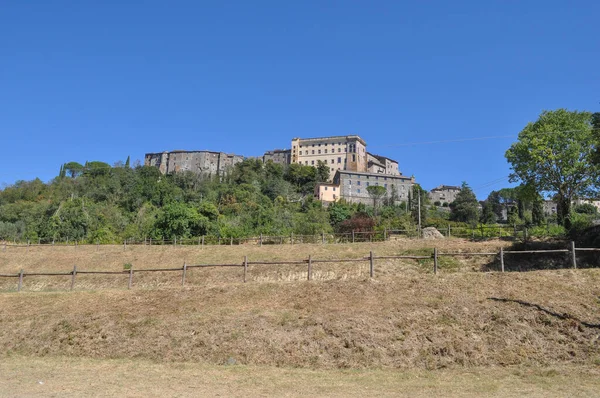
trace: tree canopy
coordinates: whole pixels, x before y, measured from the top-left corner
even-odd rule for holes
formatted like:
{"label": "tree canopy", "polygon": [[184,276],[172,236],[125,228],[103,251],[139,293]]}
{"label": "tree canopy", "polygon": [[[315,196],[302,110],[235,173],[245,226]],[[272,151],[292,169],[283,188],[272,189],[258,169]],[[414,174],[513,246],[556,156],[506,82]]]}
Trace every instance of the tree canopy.
{"label": "tree canopy", "polygon": [[559,109],[554,111],[544,111],[535,122],[529,123],[519,134],[518,141],[509,148],[505,155],[511,166],[512,171],[510,178],[512,182],[520,181],[532,187],[538,192],[545,192],[549,194],[554,194],[557,202],[557,215],[559,223],[568,228],[570,224],[570,211],[571,203],[575,198],[588,195],[591,189],[598,184],[600,175],[598,165],[593,165],[594,147],[594,138],[592,126],[592,114],[588,112],[569,111],[565,109]]}

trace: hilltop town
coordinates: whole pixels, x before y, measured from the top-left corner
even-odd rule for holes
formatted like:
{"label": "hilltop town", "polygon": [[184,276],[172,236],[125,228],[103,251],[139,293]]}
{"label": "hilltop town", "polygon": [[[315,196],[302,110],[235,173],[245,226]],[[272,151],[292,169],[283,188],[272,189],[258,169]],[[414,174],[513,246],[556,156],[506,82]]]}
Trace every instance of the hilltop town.
{"label": "hilltop town", "polygon": [[[266,151],[260,159],[264,163],[271,162],[285,166],[295,164],[318,167],[320,163],[329,167],[329,181],[316,184],[314,193],[314,197],[325,203],[331,203],[343,199],[348,202],[369,204],[373,202],[366,188],[370,186],[383,186],[388,196],[392,198],[395,204],[407,201],[410,190],[415,183],[415,177],[402,175],[396,160],[368,152],[366,141],[357,135],[308,138],[292,138],[291,149],[276,149]],[[179,150],[170,152],[146,153],[144,165],[158,167],[162,174],[167,174],[188,171],[206,176],[224,176],[235,164],[244,161],[244,156],[222,152],[208,151],[188,151]],[[432,197],[442,197],[451,202],[461,187],[441,186],[432,191]]]}

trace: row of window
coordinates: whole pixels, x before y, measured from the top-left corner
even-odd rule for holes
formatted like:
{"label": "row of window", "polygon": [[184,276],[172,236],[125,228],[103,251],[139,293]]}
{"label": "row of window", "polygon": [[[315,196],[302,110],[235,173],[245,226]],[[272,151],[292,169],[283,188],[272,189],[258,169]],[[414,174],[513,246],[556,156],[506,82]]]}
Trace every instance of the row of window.
{"label": "row of window", "polygon": [[[342,152],[342,148],[338,148],[338,151],[336,152],[340,153]],[[326,154],[328,153],[328,149],[324,149],[324,154]],[[303,155],[303,151],[301,149],[299,152],[299,155]],[[322,153],[320,149],[318,151],[317,149],[317,154],[321,154]],[[331,149],[331,153],[335,153],[335,149]],[[315,154],[315,150],[312,150],[311,153],[312,154],[314,155]],[[307,150],[305,154],[305,155],[309,155],[309,151]],[[344,153],[348,152],[347,151],[345,147],[344,149]]]}
{"label": "row of window", "polygon": [[[400,189],[401,191],[405,191],[406,190],[406,186],[404,185],[400,185]],[[361,182],[362,181],[358,180],[355,185],[360,186],[361,186]],[[388,188],[388,184],[384,182],[383,186],[387,189]],[[352,186],[352,180],[348,180],[348,185]],[[370,182],[366,182],[366,187],[370,186]],[[374,184],[377,185],[379,185],[379,183]]]}
{"label": "row of window", "polygon": [[[342,163],[342,158],[340,157],[337,158],[337,163],[340,164]],[[330,164],[335,164],[335,159],[330,159]],[[315,164],[315,160],[311,160],[310,163],[310,164],[314,166]],[[347,162],[346,158],[344,158],[343,163],[346,164]],[[309,165],[309,161],[305,161],[305,165]],[[326,164],[327,164],[327,160],[322,161]],[[301,162],[300,163],[301,165]]]}

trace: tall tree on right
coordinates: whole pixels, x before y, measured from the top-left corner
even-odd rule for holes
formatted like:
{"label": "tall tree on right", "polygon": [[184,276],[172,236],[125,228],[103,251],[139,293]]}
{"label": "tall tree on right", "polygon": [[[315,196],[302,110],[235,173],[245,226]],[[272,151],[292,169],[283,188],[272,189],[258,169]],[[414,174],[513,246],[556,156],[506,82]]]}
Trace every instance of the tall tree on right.
{"label": "tall tree on right", "polygon": [[519,134],[518,141],[509,148],[505,155],[513,171],[510,176],[511,182],[520,181],[533,187],[536,191],[555,194],[557,202],[557,218],[559,223],[568,229],[571,225],[570,213],[571,203],[576,197],[588,195],[593,187],[598,185],[600,174],[600,165],[594,165],[594,140],[592,124],[592,114],[588,112],[569,111],[564,109],[559,109],[554,111],[544,111],[535,122],[528,124]]}

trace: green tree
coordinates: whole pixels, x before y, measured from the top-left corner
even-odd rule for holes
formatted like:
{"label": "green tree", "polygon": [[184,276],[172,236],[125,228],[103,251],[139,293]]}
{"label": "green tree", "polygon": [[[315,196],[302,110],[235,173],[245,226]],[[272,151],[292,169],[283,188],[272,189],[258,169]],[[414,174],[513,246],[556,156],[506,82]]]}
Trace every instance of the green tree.
{"label": "green tree", "polygon": [[129,154],[126,160],[125,165],[126,168],[130,168],[130,157]]}
{"label": "green tree", "polygon": [[76,162],[69,162],[65,164],[64,164],[62,172],[67,174],[72,178],[74,178],[82,174],[84,170],[84,166]]}
{"label": "green tree", "polygon": [[481,222],[485,224],[492,224],[496,222],[496,214],[494,210],[494,204],[491,200],[486,200],[483,205],[483,209],[482,213]]}
{"label": "green tree", "polygon": [[594,152],[593,148],[594,138],[592,132],[592,114],[587,112],[568,111],[564,109],[559,109],[554,111],[544,111],[535,122],[528,124],[519,134],[518,142],[514,143],[507,151],[505,155],[511,166],[512,172],[510,176],[511,181],[521,181],[535,188],[536,192],[543,192],[554,193],[557,201],[557,214],[558,222],[567,228],[571,226],[570,214],[571,202],[578,196],[587,194],[589,189],[598,184],[598,180],[600,176],[600,166],[592,164]]}
{"label": "green tree", "polygon": [[455,201],[450,204],[452,211],[451,216],[451,220],[455,221],[464,222],[472,224],[476,224],[479,217],[479,209],[478,211],[479,204],[474,193],[466,182],[462,182],[461,191],[456,196]]}
{"label": "green tree", "polygon": [[330,169],[328,165],[324,162],[319,160],[318,162],[317,169],[316,182],[325,182],[329,181]]}
{"label": "green tree", "polygon": [[372,185],[367,187],[367,191],[369,195],[373,201],[373,204],[375,216],[377,216],[377,214],[378,208],[382,198],[386,196],[387,192],[387,190],[385,187],[377,185]]}

